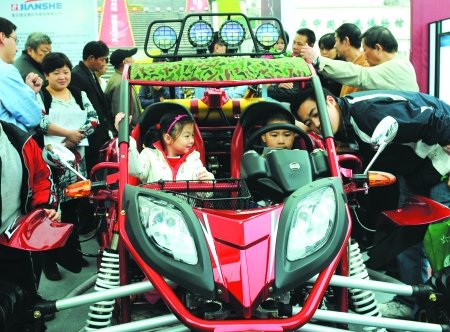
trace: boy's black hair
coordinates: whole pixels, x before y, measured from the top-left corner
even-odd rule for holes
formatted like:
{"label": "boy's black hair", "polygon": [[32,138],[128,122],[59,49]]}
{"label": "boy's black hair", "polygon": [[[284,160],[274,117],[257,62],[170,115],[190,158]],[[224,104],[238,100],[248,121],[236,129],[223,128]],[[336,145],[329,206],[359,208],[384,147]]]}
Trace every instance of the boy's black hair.
{"label": "boy's black hair", "polygon": [[263,126],[265,126],[271,123],[276,122],[284,122],[292,124],[295,124],[295,121],[290,113],[285,111],[286,112],[274,111],[276,112],[269,113],[267,117],[264,119]]}
{"label": "boy's black hair", "polygon": [[[297,113],[300,106],[302,104],[307,100],[310,100],[317,101],[316,95],[313,87],[310,88],[307,88],[302,90],[298,93],[296,97],[290,104],[290,110],[291,112],[297,120],[300,120]],[[323,94],[325,99],[328,96],[332,96],[335,100],[339,99],[335,95],[328,90],[324,88],[323,89]]]}

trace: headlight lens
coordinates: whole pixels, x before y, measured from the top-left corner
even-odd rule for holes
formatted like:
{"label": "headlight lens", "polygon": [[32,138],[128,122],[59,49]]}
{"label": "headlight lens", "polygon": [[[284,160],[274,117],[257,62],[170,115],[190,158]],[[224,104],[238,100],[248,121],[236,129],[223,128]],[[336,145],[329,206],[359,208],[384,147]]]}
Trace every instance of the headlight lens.
{"label": "headlight lens", "polygon": [[226,43],[227,47],[236,47],[242,44],[245,38],[245,31],[243,25],[237,21],[233,20],[228,20],[222,24],[219,30],[219,35],[221,40]]}
{"label": "headlight lens", "polygon": [[264,47],[269,48],[276,44],[277,41],[280,36],[278,29],[272,24],[270,23],[264,23],[258,27],[255,33],[257,41],[260,45]]}
{"label": "headlight lens", "polygon": [[330,235],[336,219],[336,206],[337,200],[334,191],[331,187],[323,187],[313,193],[307,197],[299,201],[293,214],[294,219],[291,224],[287,247],[287,260],[294,261],[308,256],[322,247],[327,241]]}
{"label": "headlight lens", "polygon": [[153,41],[156,47],[163,51],[163,52],[167,52],[167,51],[175,46],[177,39],[177,35],[175,31],[172,27],[166,26],[159,26],[154,32],[153,37]]}
{"label": "headlight lens", "polygon": [[148,197],[140,196],[138,199],[140,220],[145,229],[147,235],[154,245],[174,259],[192,265],[196,265],[198,261],[198,256],[194,240],[189,230],[181,212],[174,206],[164,201],[155,199]]}
{"label": "headlight lens", "polygon": [[211,42],[213,38],[213,33],[214,35],[213,29],[209,23],[201,20],[196,22],[189,27],[188,34],[188,39],[191,44],[195,47],[207,47]]}

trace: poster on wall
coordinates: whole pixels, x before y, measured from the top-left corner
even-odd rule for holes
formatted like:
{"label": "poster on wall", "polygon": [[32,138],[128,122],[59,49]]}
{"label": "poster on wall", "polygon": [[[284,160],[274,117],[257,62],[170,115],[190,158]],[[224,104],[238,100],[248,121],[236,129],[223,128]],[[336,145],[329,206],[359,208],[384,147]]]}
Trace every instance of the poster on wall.
{"label": "poster on wall", "polygon": [[128,13],[127,5],[125,0],[104,0],[103,5],[103,9],[99,37],[104,42],[110,47],[118,48],[121,47],[134,47],[135,43],[131,28],[131,24]]}
{"label": "poster on wall", "polygon": [[[353,23],[359,27],[362,33],[372,26],[378,25],[386,27],[393,33],[399,44],[399,53],[405,56],[409,57],[410,49],[410,0],[389,1],[379,0],[368,0],[364,1],[356,0],[344,0],[338,1],[332,0],[310,1],[301,1],[279,0],[281,3],[281,21],[285,30],[289,33],[291,42],[294,38],[295,32],[301,28],[308,28],[314,31],[316,36],[317,41],[326,33],[334,32],[342,23]],[[315,46],[318,50],[317,42]]]}
{"label": "poster on wall", "polygon": [[24,48],[24,46],[28,35],[33,32],[41,32],[46,34],[52,39],[52,51],[65,53],[75,66],[82,58],[82,51],[85,44],[90,41],[94,40],[98,40],[98,22],[96,4],[97,6],[97,0],[84,0],[80,1],[66,0],[47,1],[45,0],[0,0],[0,10],[1,16],[13,22],[17,27],[17,34],[19,41],[17,57]]}

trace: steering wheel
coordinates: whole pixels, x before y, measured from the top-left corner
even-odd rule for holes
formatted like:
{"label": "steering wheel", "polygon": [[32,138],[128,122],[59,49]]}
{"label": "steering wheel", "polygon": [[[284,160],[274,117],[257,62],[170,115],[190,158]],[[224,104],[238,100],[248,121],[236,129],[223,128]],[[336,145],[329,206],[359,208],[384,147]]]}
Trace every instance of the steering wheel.
{"label": "steering wheel", "polygon": [[288,123],[272,123],[274,124],[269,124],[257,130],[252,134],[250,136],[245,144],[244,151],[249,151],[247,150],[253,149],[253,147],[256,142],[256,140],[266,133],[275,130],[288,130],[293,132],[301,137],[305,141],[307,152],[313,152],[314,148],[312,141],[308,134],[300,128],[292,124]]}

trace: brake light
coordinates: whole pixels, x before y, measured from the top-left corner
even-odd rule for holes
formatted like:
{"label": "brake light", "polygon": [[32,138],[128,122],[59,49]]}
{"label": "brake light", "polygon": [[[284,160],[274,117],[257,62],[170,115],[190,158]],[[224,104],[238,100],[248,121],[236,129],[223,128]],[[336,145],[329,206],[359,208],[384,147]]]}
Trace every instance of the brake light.
{"label": "brake light", "polygon": [[386,172],[374,171],[369,171],[367,175],[368,179],[368,186],[371,187],[387,186],[392,184],[396,182],[396,177],[392,174]]}
{"label": "brake light", "polygon": [[89,180],[86,180],[82,181],[76,182],[68,186],[64,189],[64,195],[68,197],[76,198],[85,197],[89,197],[91,194],[91,181]]}

